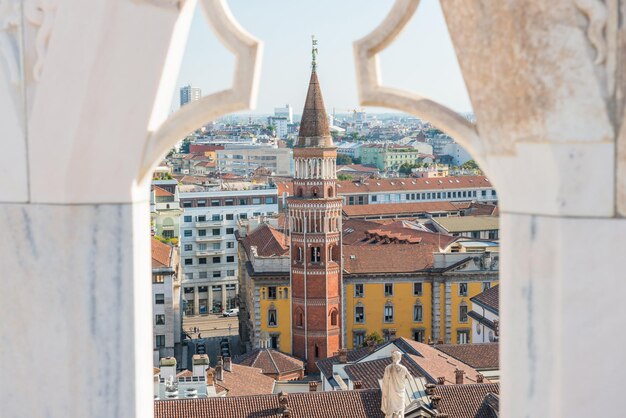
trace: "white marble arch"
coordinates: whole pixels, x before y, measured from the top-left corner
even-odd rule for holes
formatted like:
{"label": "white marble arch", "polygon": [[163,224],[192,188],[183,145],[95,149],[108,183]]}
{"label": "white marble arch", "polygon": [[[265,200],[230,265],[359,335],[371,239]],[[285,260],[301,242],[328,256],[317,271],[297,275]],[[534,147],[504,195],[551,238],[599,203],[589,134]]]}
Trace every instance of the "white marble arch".
{"label": "white marble arch", "polygon": [[[441,1],[443,10],[478,123],[473,125],[440,104],[416,94],[380,86],[377,54],[391,43],[418,9],[419,0],[397,0],[387,17],[373,32],[353,44],[360,104],[396,108],[425,119],[455,137],[473,155],[496,186],[501,210],[501,346],[502,392],[501,413],[504,418],[538,416],[582,418],[597,415],[596,405],[603,405],[603,416],[623,417],[622,407],[612,401],[620,397],[623,377],[616,371],[626,367],[623,349],[626,339],[619,333],[623,320],[621,296],[626,290],[620,259],[626,244],[625,198],[626,142],[624,133],[625,33],[618,14],[626,7],[624,0],[553,0],[548,8],[543,0],[459,2]],[[576,402],[589,394],[589,388],[580,382],[602,382],[603,391],[594,391],[594,403]],[[612,343],[597,345],[608,338]]]}
{"label": "white marble arch", "polygon": [[207,21],[236,57],[235,84],[227,90],[206,97],[167,118],[170,103],[196,0],[0,0],[0,89],[0,116],[0,227],[5,233],[0,243],[1,282],[4,290],[0,294],[0,375],[4,377],[0,397],[3,417],[152,417],[152,317],[150,295],[149,172],[176,141],[209,120],[234,111],[251,108],[256,100],[262,44],[237,25],[223,0],[200,0]]}

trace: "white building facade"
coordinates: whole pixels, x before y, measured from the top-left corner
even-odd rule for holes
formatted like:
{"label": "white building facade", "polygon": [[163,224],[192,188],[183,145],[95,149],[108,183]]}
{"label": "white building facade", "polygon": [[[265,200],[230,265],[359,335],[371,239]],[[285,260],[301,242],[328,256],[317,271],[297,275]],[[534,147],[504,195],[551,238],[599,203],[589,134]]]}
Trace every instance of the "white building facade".
{"label": "white building facade", "polygon": [[443,147],[443,154],[452,156],[452,164],[459,166],[463,164],[468,161],[473,159],[472,157],[463,147],[456,143],[449,143]]}
{"label": "white building facade", "polygon": [[180,88],[180,105],[181,107],[191,102],[196,101],[200,99],[202,93],[200,88],[191,86],[192,85],[188,85]]}
{"label": "white building facade", "polygon": [[279,117],[275,116],[273,117],[268,117],[268,125],[271,125],[275,127],[275,132],[277,137],[282,138],[286,138],[288,134],[288,117]]}
{"label": "white building facade", "polygon": [[183,302],[185,313],[189,315],[205,314],[235,307],[238,290],[237,273],[238,269],[237,246],[235,231],[240,220],[277,213],[277,189],[259,189],[257,190],[231,191],[222,190],[218,191],[180,193],[180,200],[183,211],[180,228],[181,265],[183,269]]}
{"label": "white building facade", "polygon": [[218,168],[221,173],[231,173],[243,176],[251,174],[259,167],[264,167],[268,169],[277,176],[289,176],[293,175],[293,153],[291,149],[287,148],[282,148],[262,146],[236,146],[227,146],[226,149],[217,151],[217,160]]}
{"label": "white building facade", "polygon": [[285,107],[279,107],[274,109],[274,116],[277,117],[283,117],[287,119],[287,123],[292,124],[293,122],[293,109],[290,104],[286,104]]}

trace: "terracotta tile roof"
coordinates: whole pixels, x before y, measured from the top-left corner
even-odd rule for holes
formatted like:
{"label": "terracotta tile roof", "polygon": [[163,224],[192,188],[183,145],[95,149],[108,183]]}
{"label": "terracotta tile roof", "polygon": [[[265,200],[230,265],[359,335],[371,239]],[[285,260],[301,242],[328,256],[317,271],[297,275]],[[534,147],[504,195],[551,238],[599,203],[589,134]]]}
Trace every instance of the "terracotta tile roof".
{"label": "terracotta tile roof", "polygon": [[[347,351],[347,362],[354,362],[359,360],[365,357],[383,345],[373,347],[361,347],[357,348]],[[316,364],[321,373],[328,377],[332,377],[332,370],[333,364],[340,364],[339,357],[338,355],[330,357],[317,361]]]}
{"label": "terracotta tile roof", "polygon": [[153,184],[153,189],[156,197],[167,197],[174,196],[174,194],[158,186],[154,185]]}
{"label": "terracotta tile roof", "polygon": [[399,203],[370,204],[364,205],[344,205],[342,210],[344,215],[348,217],[381,216],[388,215],[411,215],[416,217],[421,214],[444,212],[458,212],[460,208],[449,202],[442,201],[440,202],[421,202]]}
{"label": "terracotta tile roof", "polygon": [[499,285],[495,285],[470,299],[472,301],[480,304],[497,312],[499,312]]}
{"label": "terracotta tile roof", "polygon": [[386,245],[352,246],[343,245],[344,269],[348,274],[365,273],[401,273],[416,272],[429,268],[433,266],[433,254],[436,250],[436,246],[426,245],[392,244]]}
{"label": "terracotta tile roof", "polygon": [[469,383],[476,383],[478,371],[466,364],[440,351],[429,345],[406,339],[400,338],[407,344],[413,347],[420,355],[407,354],[425,373],[425,377],[430,377],[432,381],[436,381],[440,377],[444,377],[447,384],[455,384],[456,380],[455,370],[459,369],[464,371],[464,382]]}
{"label": "terracotta tile roof", "polygon": [[173,247],[167,244],[163,243],[155,238],[152,238],[151,248],[152,258],[152,269],[156,268],[171,267]]}
{"label": "terracotta tile roof", "polygon": [[[282,407],[279,401],[279,394],[222,398],[218,397],[211,398],[155,401],[155,418],[207,418],[211,417],[228,418],[282,418]],[[320,418],[339,417],[362,418],[383,418],[384,414],[380,411],[381,397],[381,390],[357,390],[355,391],[338,391],[293,393],[287,395],[287,406],[290,410],[292,418]]]}
{"label": "terracotta tile roof", "polygon": [[333,142],[330,133],[329,126],[317,73],[313,70],[311,74],[307,95],[301,119],[297,143],[297,147],[333,147]]}
{"label": "terracotta tile roof", "polygon": [[481,384],[447,385],[437,385],[434,389],[434,394],[441,397],[437,409],[437,412],[447,414],[448,418],[498,418],[498,396],[493,395],[500,395],[499,388],[499,384],[487,383]]}
{"label": "terracotta tile roof", "polygon": [[498,214],[496,212],[497,208],[497,205],[475,202],[471,202],[469,213],[469,215],[474,216],[493,216]]}
{"label": "terracotta tile roof", "polygon": [[192,377],[193,375],[192,371],[188,370],[184,370],[176,374],[176,377]]}
{"label": "terracotta tile roof", "polygon": [[494,188],[489,180],[483,176],[460,176],[456,177],[452,177],[397,179],[371,179],[364,182],[356,181],[337,181],[337,195],[352,194],[361,194],[391,191],[406,192],[410,191],[433,190],[448,190],[470,188]]}
{"label": "terracotta tile roof", "polygon": [[403,221],[397,221],[373,228],[366,231],[365,235],[370,240],[363,240],[360,245],[371,244],[376,241],[389,242],[397,242],[419,244],[426,244],[435,246],[440,249],[445,248],[460,238],[450,235],[417,229],[410,223],[405,220]]}
{"label": "terracotta tile roof", "polygon": [[292,196],[293,194],[293,183],[290,181],[280,181],[282,182],[277,182],[275,183],[277,187],[278,195],[280,197],[282,197],[283,193],[287,193],[287,196]]}
{"label": "terracotta tile roof", "polygon": [[289,254],[289,237],[268,224],[262,224],[245,237],[241,238],[242,244],[248,253],[249,255],[252,247],[256,247],[258,255],[263,257],[282,256]]}
{"label": "terracotta tile roof", "polygon": [[451,344],[435,345],[434,347],[442,352],[455,358],[476,369],[495,369],[499,368],[499,343],[478,343],[476,344]]}
{"label": "terracotta tile roof", "polygon": [[[357,363],[345,366],[344,370],[348,376],[352,381],[361,380],[363,389],[372,389],[379,388],[379,379],[382,379],[384,374],[385,368],[392,363],[391,357],[390,357]],[[411,361],[404,356],[400,363],[405,366],[414,377],[419,377],[423,376],[422,371]]]}
{"label": "terracotta tile roof", "polygon": [[353,219],[345,219],[342,224],[342,243],[345,245],[353,245],[357,244],[366,238],[366,232],[371,229],[374,229],[380,227],[380,224],[375,222],[363,220]]}
{"label": "terracotta tile roof", "polygon": [[304,369],[304,364],[301,360],[273,349],[257,349],[238,357],[234,361],[238,364],[258,368],[260,368],[264,374],[281,374]]}
{"label": "terracotta tile roof", "polygon": [[274,379],[263,374],[261,369],[236,364],[232,364],[230,372],[223,370],[223,380],[215,382],[218,392],[220,392],[219,388],[223,389],[227,391],[227,396],[241,396],[267,394],[272,394],[274,386]]}

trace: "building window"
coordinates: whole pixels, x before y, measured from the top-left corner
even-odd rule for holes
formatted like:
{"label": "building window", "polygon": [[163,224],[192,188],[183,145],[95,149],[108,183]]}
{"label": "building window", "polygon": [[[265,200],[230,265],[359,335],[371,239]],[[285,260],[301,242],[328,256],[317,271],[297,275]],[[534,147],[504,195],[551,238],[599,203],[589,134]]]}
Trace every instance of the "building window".
{"label": "building window", "polygon": [[424,341],[424,330],[413,330],[413,340],[419,342],[423,343]]}
{"label": "building window", "polygon": [[153,275],[153,283],[164,283],[164,276],[162,275]]}
{"label": "building window", "polygon": [[491,288],[491,283],[489,282],[483,282],[482,285],[482,290],[483,292]]}
{"label": "building window", "polygon": [[315,350],[314,348],[315,358],[319,358],[319,347],[316,343],[315,346]]}
{"label": "building window", "polygon": [[193,231],[191,230],[184,230],[183,232],[183,236],[186,237],[192,237]]}
{"label": "building window", "polygon": [[234,228],[227,228],[226,230],[226,234],[232,235],[233,233],[234,235]]}
{"label": "building window", "polygon": [[355,308],[355,323],[362,324],[365,322],[364,306],[357,305]]}
{"label": "building window", "polygon": [[383,329],[383,334],[384,340],[385,342],[394,340],[396,337],[396,330],[394,329]]}
{"label": "building window", "polygon": [[384,295],[387,296],[393,296],[393,283],[385,283],[384,286]]}
{"label": "building window", "polygon": [[212,229],[212,235],[215,236],[219,236],[221,231],[219,228],[214,228],[216,229]]}
{"label": "building window", "polygon": [[468,306],[466,305],[463,305],[459,306],[459,322],[463,323],[467,323],[468,321]]}
{"label": "building window", "polygon": [[232,199],[225,199],[224,204],[226,206],[233,206],[234,204],[234,200]]}
{"label": "building window", "polygon": [[183,205],[184,208],[188,208],[193,206],[192,205],[191,201],[183,201],[182,205]]}
{"label": "building window", "polygon": [[193,294],[194,292],[194,287],[185,287],[184,289],[184,293],[187,294]]}
{"label": "building window", "polygon": [[184,218],[184,222],[192,222],[192,216],[188,215],[185,215]]}
{"label": "building window", "polygon": [[234,220],[234,214],[230,213],[231,214],[226,214],[226,220]]}
{"label": "building window", "polygon": [[198,258],[198,263],[201,265],[206,265],[207,263],[207,258],[205,257],[202,257]]}
{"label": "building window", "polygon": [[373,202],[377,202],[377,197],[379,196],[375,195],[372,195],[371,197],[371,201]]}
{"label": "building window", "polygon": [[337,310],[332,310],[330,316],[331,327],[332,326],[337,326],[338,324],[338,315]]}
{"label": "building window", "polygon": [[217,242],[219,243],[214,243],[212,244],[212,248],[213,250],[217,250],[221,249],[221,243]]}
{"label": "building window", "polygon": [[230,249],[234,248],[234,242],[232,241],[230,241],[226,243],[226,248]]}
{"label": "building window", "polygon": [[212,272],[213,279],[214,278],[220,278],[221,276],[221,272],[220,270],[216,270]]}
{"label": "building window", "polygon": [[165,335],[156,335],[156,347],[164,347],[165,345]]}
{"label": "building window", "polygon": [[284,291],[284,299],[288,299],[289,295],[289,290],[288,288],[284,288],[283,293]]}
{"label": "building window", "polygon": [[261,204],[261,198],[257,197],[253,197],[252,200],[252,204],[255,205]]}
{"label": "building window", "polygon": [[421,304],[417,304],[415,305],[414,306],[414,322],[422,322],[423,320],[423,308]]}
{"label": "building window", "polygon": [[199,230],[198,231],[198,235],[199,237],[203,237],[207,235],[206,232],[207,232],[206,229],[201,229]]}
{"label": "building window", "polygon": [[354,293],[355,297],[363,297],[364,293],[364,285],[362,284],[355,284]]}
{"label": "building window", "polygon": [[311,250],[311,262],[318,263],[321,261],[321,251],[320,247],[312,247]]}
{"label": "building window", "polygon": [[204,279],[208,278],[208,273],[206,271],[203,271],[199,272],[199,277],[200,279]]}
{"label": "building window", "polygon": [[275,202],[275,198],[273,197],[266,197],[265,202],[267,204],[274,204]]}
{"label": "building window", "polygon": [[191,258],[188,258],[184,259],[184,265],[193,265],[193,259]]}
{"label": "building window", "polygon": [[361,331],[356,331],[354,332],[353,333],[353,338],[354,348],[360,347],[364,345],[365,339],[365,333]]}
{"label": "building window", "polygon": [[234,276],[235,274],[235,270],[227,270],[227,276]]}
{"label": "building window", "polygon": [[221,257],[213,257],[212,260],[213,264],[217,264],[221,263]]}
{"label": "building window", "polygon": [[488,239],[498,239],[498,230],[491,230],[489,231],[488,232]]}
{"label": "building window", "polygon": [[165,325],[165,315],[163,314],[158,314],[156,315],[155,316],[155,324],[158,325]]}
{"label": "building window", "polygon": [[192,251],[193,249],[193,248],[192,244],[185,244],[184,247],[184,251]]}
{"label": "building window", "polygon": [[277,297],[277,288],[274,286],[269,286],[268,289],[268,299],[273,299],[274,301]]}
{"label": "building window", "polygon": [[459,283],[459,296],[467,296],[468,294],[468,284],[464,282],[463,283]]}
{"label": "building window", "polygon": [[164,304],[164,294],[160,293],[159,294],[155,294],[155,304]]}
{"label": "building window", "polygon": [[459,330],[461,331],[457,331],[457,343],[460,344],[465,344],[469,343],[469,331],[465,330]]}
{"label": "building window", "polygon": [[185,277],[187,280],[191,280],[195,277],[194,276],[193,272],[188,272],[190,273],[185,273]]}
{"label": "building window", "polygon": [[414,296],[422,296],[423,294],[423,283],[419,282],[417,282],[413,284],[413,292]]}
{"label": "building window", "polygon": [[247,213],[242,213],[240,214],[239,215],[239,219],[244,220],[248,219],[247,218]]}
{"label": "building window", "polygon": [[269,309],[268,312],[268,326],[272,327],[276,327],[277,325],[277,313],[276,309]]}
{"label": "building window", "polygon": [[384,322],[389,323],[393,322],[394,320],[394,311],[393,306],[388,304],[384,308]]}
{"label": "building window", "polygon": [[301,327],[303,327],[303,314],[301,310],[299,308],[296,314],[296,326]]}
{"label": "building window", "polygon": [[471,234],[471,238],[476,238],[476,239],[480,238],[480,231],[472,231]]}
{"label": "building window", "polygon": [[243,198],[240,198],[239,201],[239,205],[243,206],[246,205],[247,205],[247,199]]}
{"label": "building window", "polygon": [[270,348],[277,349],[279,349],[279,335],[273,334],[271,335],[270,336]]}
{"label": "building window", "polygon": [[220,206],[220,201],[218,200],[212,200],[211,202],[211,206]]}
{"label": "building window", "polygon": [[234,260],[234,256],[227,256],[226,258],[226,262],[231,263],[232,263],[236,260]]}
{"label": "building window", "polygon": [[202,216],[198,216],[197,219],[198,222],[205,222],[206,220],[206,216],[204,215],[200,215]]}

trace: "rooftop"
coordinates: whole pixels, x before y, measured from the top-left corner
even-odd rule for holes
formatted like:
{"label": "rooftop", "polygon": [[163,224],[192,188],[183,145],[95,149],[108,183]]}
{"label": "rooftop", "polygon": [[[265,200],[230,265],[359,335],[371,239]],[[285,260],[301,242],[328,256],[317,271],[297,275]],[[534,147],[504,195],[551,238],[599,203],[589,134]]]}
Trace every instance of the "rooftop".
{"label": "rooftop", "polygon": [[437,409],[439,413],[447,414],[448,418],[498,418],[499,396],[499,384],[487,383],[481,384],[449,385],[437,385],[434,389],[434,395],[441,396]]}
{"label": "rooftop", "polygon": [[298,359],[276,350],[269,348],[259,348],[236,358],[234,361],[238,364],[240,364],[261,369],[264,374],[281,374],[304,369],[304,363]]}
{"label": "rooftop", "polygon": [[434,347],[438,350],[474,368],[479,369],[499,369],[499,343],[495,343],[460,344],[449,344],[435,345]]}
{"label": "rooftop", "polygon": [[460,217],[443,217],[433,218],[432,221],[438,224],[448,232],[453,233],[473,231],[494,230],[499,229],[499,218],[496,216],[464,216]]}
{"label": "rooftop", "polygon": [[475,296],[470,299],[471,301],[479,304],[494,311],[499,312],[499,285],[495,285]]}
{"label": "rooftop", "polygon": [[158,268],[171,267],[173,247],[160,241],[156,238],[152,238],[151,241],[152,265],[152,269]]}
{"label": "rooftop", "polygon": [[409,191],[432,190],[447,190],[473,188],[494,188],[489,180],[483,176],[460,176],[456,177],[420,178],[380,179],[367,180],[363,182],[359,181],[337,181],[337,192],[339,195],[346,194],[352,194],[371,193],[391,191]]}

